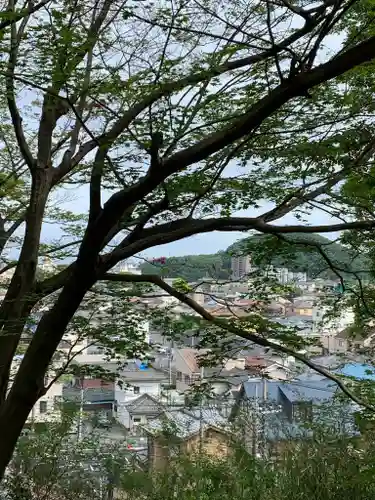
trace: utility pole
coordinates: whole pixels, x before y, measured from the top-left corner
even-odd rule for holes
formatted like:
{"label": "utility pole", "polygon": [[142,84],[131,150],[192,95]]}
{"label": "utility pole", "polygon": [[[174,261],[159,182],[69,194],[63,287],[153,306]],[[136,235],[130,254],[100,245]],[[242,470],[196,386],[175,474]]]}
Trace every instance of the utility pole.
{"label": "utility pole", "polygon": [[256,458],[258,451],[258,432],[259,418],[259,414],[258,393],[258,386],[256,381],[255,390],[255,414],[253,420],[253,454]]}
{"label": "utility pole", "polygon": [[80,404],[78,420],[78,424],[77,441],[81,441],[82,437],[83,417],[84,394],[84,378],[82,375],[80,378]]}
{"label": "utility pole", "polygon": [[200,422],[199,443],[199,450],[200,454],[202,453],[203,441],[204,437],[203,416],[203,389],[204,371],[204,367],[202,366],[200,370],[200,399],[199,403],[200,407],[199,408]]}

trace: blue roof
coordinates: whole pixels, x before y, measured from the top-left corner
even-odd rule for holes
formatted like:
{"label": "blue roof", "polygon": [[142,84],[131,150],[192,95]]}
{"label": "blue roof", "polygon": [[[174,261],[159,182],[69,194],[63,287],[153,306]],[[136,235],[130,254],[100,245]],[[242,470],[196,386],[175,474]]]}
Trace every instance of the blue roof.
{"label": "blue roof", "polygon": [[324,377],[320,379],[302,378],[298,380],[290,382],[272,381],[256,379],[247,381],[243,385],[246,398],[251,399],[258,398],[262,400],[264,399],[270,402],[279,403],[281,392],[290,402],[305,401],[321,402],[330,400],[333,396],[337,389],[336,384]]}
{"label": "blue roof", "polygon": [[323,388],[317,388],[307,387],[300,385],[290,383],[292,384],[283,384],[279,386],[280,391],[285,395],[290,402],[309,401],[316,402],[316,403],[330,400],[334,393],[330,390]]}
{"label": "blue roof", "polygon": [[353,413],[355,409],[353,405],[346,405],[344,409],[330,404],[327,407],[327,411],[323,411],[325,404],[331,401],[338,388],[334,382],[322,376],[315,374],[311,376],[302,375],[296,380],[290,382],[280,381],[272,381],[257,379],[249,380],[243,384],[245,397],[250,399],[258,398],[259,402],[260,417],[264,424],[263,429],[267,440],[274,441],[305,438],[313,436],[313,431],[297,421],[290,421],[288,416],[283,409],[283,396],[291,403],[310,401],[316,405],[313,410],[314,421],[323,423],[339,434],[354,435],[358,434],[353,418]]}
{"label": "blue roof", "polygon": [[[355,378],[365,380],[375,380],[375,367],[370,365],[363,364],[357,363],[353,363],[351,364],[347,364],[337,372],[343,375],[355,377]],[[371,372],[373,373],[366,373]]]}
{"label": "blue roof", "polygon": [[[297,421],[290,422],[281,412],[264,415],[264,430],[266,439],[270,441],[274,441],[296,439],[308,438],[313,436],[314,432],[312,428],[305,425],[301,422]],[[344,414],[336,411],[329,415],[333,418],[324,420],[331,430],[339,434],[344,434],[348,436],[355,436],[360,434],[355,424],[353,417],[353,413],[348,407],[348,411]]]}
{"label": "blue roof", "polygon": [[289,421],[279,413],[265,415],[264,427],[265,435],[266,439],[270,441],[288,440],[293,439],[310,437],[313,433],[311,429],[309,429],[304,426],[299,422],[291,422]]}

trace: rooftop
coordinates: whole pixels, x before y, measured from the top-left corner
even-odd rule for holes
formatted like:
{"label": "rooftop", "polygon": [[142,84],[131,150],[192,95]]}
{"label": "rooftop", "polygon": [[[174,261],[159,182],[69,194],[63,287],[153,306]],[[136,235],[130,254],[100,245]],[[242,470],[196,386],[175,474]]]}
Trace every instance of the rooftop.
{"label": "rooftop", "polygon": [[180,349],[175,349],[174,352],[184,359],[185,362],[191,371],[191,372],[196,373],[200,372],[199,362],[199,357],[206,353],[208,349],[201,349],[184,348]]}
{"label": "rooftop", "polygon": [[337,385],[325,378],[315,379],[305,376],[290,382],[274,381],[263,379],[251,379],[243,384],[245,397],[248,399],[259,399],[273,403],[279,403],[281,393],[291,402],[304,401],[323,402],[331,399],[337,389]]}
{"label": "rooftop", "polygon": [[186,439],[198,433],[202,429],[202,425],[206,429],[212,427],[224,430],[226,430],[228,426],[228,421],[214,408],[204,408],[201,410],[172,410],[166,411],[161,417],[151,420],[144,429],[151,434],[155,434],[167,429],[171,431],[177,437],[181,439]]}

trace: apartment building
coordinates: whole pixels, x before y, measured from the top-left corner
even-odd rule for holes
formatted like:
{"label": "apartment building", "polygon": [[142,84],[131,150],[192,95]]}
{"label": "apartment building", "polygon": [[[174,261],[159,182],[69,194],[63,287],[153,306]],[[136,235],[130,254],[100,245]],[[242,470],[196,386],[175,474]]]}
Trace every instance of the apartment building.
{"label": "apartment building", "polygon": [[231,259],[232,280],[239,280],[244,278],[248,275],[252,268],[251,263],[251,257],[248,255],[241,255],[237,256],[233,256]]}

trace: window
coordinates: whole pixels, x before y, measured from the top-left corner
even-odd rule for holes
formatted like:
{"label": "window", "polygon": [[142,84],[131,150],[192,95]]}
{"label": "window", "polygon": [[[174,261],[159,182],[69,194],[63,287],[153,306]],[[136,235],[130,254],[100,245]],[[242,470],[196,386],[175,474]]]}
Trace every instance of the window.
{"label": "window", "polygon": [[185,375],[184,378],[185,385],[186,384],[190,385],[191,381],[190,377],[187,375]]}
{"label": "window", "polygon": [[133,423],[136,424],[141,423],[141,418],[139,417],[134,417],[133,419]]}
{"label": "window", "polygon": [[39,406],[40,413],[43,414],[47,412],[47,401],[42,401],[44,400],[40,401]]}
{"label": "window", "polygon": [[180,381],[182,381],[182,372],[178,371],[177,370],[176,377],[177,375],[177,380]]}
{"label": "window", "polygon": [[338,345],[340,346],[338,347],[343,347],[344,345],[344,340],[340,339],[339,340]]}
{"label": "window", "polygon": [[133,389],[134,390],[134,394],[140,394],[140,387],[136,386],[134,386]]}

